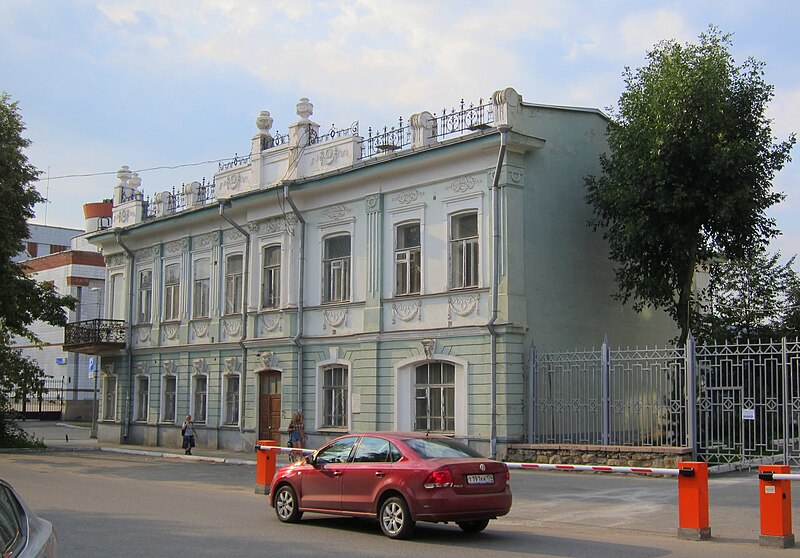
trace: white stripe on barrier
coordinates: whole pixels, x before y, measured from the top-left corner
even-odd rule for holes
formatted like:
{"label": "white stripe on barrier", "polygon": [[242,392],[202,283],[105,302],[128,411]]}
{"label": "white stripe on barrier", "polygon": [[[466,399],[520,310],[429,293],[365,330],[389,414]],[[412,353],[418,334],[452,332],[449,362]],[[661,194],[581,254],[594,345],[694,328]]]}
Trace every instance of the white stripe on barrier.
{"label": "white stripe on barrier", "polygon": [[293,453],[312,454],[315,450],[311,449],[297,448],[288,447],[272,446],[268,446],[256,445],[255,448],[257,450],[273,450],[284,453]]}
{"label": "white stripe on barrier", "polygon": [[629,467],[607,466],[576,465],[568,464],[549,464],[527,463],[506,463],[509,469],[532,469],[555,470],[590,471],[625,473],[650,474],[673,475],[681,475],[681,469],[656,468]]}
{"label": "white stripe on barrier", "polygon": [[[800,474],[778,473],[771,473],[773,480],[800,480]],[[769,472],[765,474],[770,474]]]}

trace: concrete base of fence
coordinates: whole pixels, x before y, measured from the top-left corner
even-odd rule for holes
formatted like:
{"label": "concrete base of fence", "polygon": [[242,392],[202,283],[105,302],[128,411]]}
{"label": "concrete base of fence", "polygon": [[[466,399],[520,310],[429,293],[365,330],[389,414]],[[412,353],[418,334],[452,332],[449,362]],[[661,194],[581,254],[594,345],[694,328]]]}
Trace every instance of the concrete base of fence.
{"label": "concrete base of fence", "polygon": [[679,528],[677,532],[678,539],[689,540],[706,540],[710,539],[711,535],[711,529],[709,528],[696,529],[690,528]]}
{"label": "concrete base of fence", "polygon": [[691,460],[691,449],[683,447],[663,447],[613,446],[570,444],[512,444],[508,446],[506,461],[517,462],[591,464],[600,464],[614,466],[668,468],[676,468],[680,462]]}
{"label": "concrete base of fence", "polygon": [[760,535],[759,540],[759,545],[762,546],[774,548],[792,548],[795,544],[795,538],[793,534],[790,535],[780,536]]}

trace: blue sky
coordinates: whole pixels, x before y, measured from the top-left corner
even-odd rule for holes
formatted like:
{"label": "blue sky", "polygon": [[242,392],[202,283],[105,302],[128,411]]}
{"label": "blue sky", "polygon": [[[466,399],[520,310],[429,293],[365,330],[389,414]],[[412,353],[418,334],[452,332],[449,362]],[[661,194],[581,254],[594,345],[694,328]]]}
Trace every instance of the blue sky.
{"label": "blue sky", "polygon": [[[603,108],[615,105],[623,88],[622,70],[643,65],[646,51],[661,39],[692,41],[711,23],[732,34],[737,62],[751,56],[767,63],[765,79],[776,87],[770,110],[775,135],[781,139],[800,129],[800,70],[796,50],[800,1],[677,1],[667,2],[492,0],[360,0],[356,1],[266,0],[169,0],[1,0],[0,5],[0,88],[18,101],[30,140],[29,160],[45,173],[39,187],[50,203],[37,207],[36,223],[83,228],[82,204],[112,197],[116,170],[123,164],[135,169],[194,164],[248,153],[258,111],[269,110],[275,121],[272,131],[284,131],[296,118],[295,105],[300,97],[309,97],[315,106],[313,119],[326,128],[359,122],[360,130],[388,125],[423,109],[436,113],[461,101],[474,102],[511,85],[529,102]],[[774,186],[788,198],[770,212],[784,233],[772,245],[786,257],[800,252],[800,156],[795,149],[795,159],[778,175]],[[150,195],[213,174],[216,163],[142,172],[142,189]],[[101,176],[58,177],[109,172]]]}

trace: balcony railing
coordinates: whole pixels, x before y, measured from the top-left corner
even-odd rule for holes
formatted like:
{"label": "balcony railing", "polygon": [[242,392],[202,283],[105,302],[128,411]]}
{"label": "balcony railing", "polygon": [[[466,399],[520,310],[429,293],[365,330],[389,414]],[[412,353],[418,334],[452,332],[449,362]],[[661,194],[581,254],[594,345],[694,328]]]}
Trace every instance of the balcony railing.
{"label": "balcony railing", "polygon": [[64,348],[66,351],[90,354],[112,353],[125,348],[126,344],[126,322],[122,320],[94,319],[70,323],[65,326]]}

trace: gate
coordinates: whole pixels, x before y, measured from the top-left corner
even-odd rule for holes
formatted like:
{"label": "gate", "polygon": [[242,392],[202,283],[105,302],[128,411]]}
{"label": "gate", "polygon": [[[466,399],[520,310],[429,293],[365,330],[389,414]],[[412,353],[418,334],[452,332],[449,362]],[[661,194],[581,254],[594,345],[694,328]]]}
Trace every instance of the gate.
{"label": "gate", "polygon": [[57,378],[49,377],[45,379],[45,388],[42,393],[34,394],[14,393],[11,398],[12,404],[12,408],[21,414],[27,419],[50,420],[59,420],[62,414],[64,398],[64,378]]}

